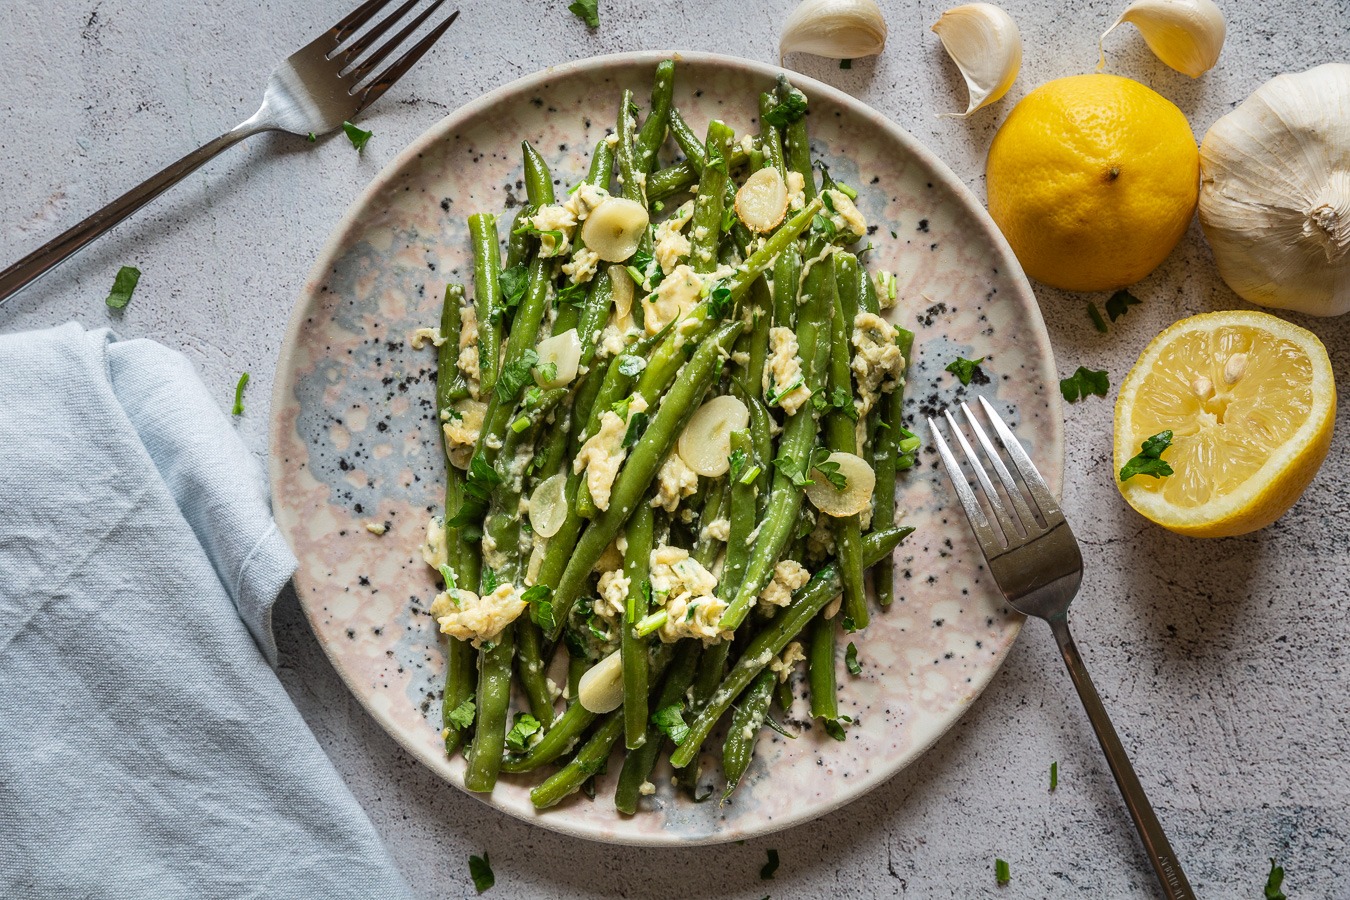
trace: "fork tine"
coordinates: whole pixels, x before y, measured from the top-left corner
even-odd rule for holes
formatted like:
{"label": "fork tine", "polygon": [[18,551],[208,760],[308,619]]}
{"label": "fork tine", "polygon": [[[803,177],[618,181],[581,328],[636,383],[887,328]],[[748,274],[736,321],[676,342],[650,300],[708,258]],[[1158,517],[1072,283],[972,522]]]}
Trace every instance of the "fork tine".
{"label": "fork tine", "polygon": [[361,94],[361,104],[360,109],[364,109],[377,99],[410,69],[454,22],[460,13],[457,9],[447,19],[437,26],[395,62],[375,78]]}
{"label": "fork tine", "polygon": [[[444,0],[436,0],[430,6],[411,20],[406,26],[353,67],[344,77],[350,78],[352,85],[357,84],[373,71],[376,66],[395,50],[441,6]],[[418,0],[410,0],[395,13],[400,14]],[[384,22],[395,22],[395,15],[390,15]]]}
{"label": "fork tine", "polygon": [[962,402],[960,408],[992,465],[1026,532],[1038,531],[1040,527],[1029,507],[1020,489],[984,430],[967,404]]}
{"label": "fork tine", "polygon": [[939,425],[933,418],[929,416],[928,421],[929,427],[952,484],[978,541],[987,554],[1002,547],[1002,544],[995,535],[976,496],[960,466],[943,437]]}
{"label": "fork tine", "polygon": [[1062,521],[1063,517],[1059,506],[1047,484],[1022,446],[989,402],[982,395],[979,399],[1001,442],[1014,464],[1046,521],[1047,526],[1054,524],[1052,518]]}
{"label": "fork tine", "polygon": [[998,492],[956,420],[949,410],[945,410],[943,414],[959,445],[965,454],[968,463],[975,473],[978,482],[985,495],[1008,545],[1015,543],[1026,534],[1026,530],[1018,523],[1014,523],[1008,513]]}
{"label": "fork tine", "polygon": [[337,23],[330,31],[334,46],[347,39],[393,0],[368,0]]}
{"label": "fork tine", "polygon": [[[383,18],[348,46],[335,50],[332,56],[346,62],[354,62],[386,32],[391,26],[400,21],[420,0],[407,0],[401,6]],[[382,0],[382,4],[392,2],[392,0]]]}

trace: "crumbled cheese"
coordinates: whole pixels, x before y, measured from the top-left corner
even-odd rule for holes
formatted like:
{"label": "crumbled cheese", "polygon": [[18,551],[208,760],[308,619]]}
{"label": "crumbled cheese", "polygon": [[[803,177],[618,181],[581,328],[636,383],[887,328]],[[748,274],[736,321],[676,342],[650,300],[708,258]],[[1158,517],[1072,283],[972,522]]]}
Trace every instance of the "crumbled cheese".
{"label": "crumbled cheese", "polygon": [[867,227],[866,220],[851,199],[841,191],[830,189],[824,192],[828,197],[834,210],[830,217],[831,222],[840,231],[850,233],[859,239],[867,233]]}
{"label": "crumbled cheese", "polygon": [[475,306],[468,305],[461,308],[461,329],[459,337],[459,352],[457,363],[469,383],[471,398],[478,399],[481,374],[478,344],[478,329]]}
{"label": "crumbled cheese", "polygon": [[811,577],[810,572],[798,562],[787,558],[778,562],[773,572],[772,579],[759,596],[759,601],[768,606],[782,607],[790,604],[793,592],[808,583]]}
{"label": "crumbled cheese", "polygon": [[732,639],[732,632],[720,630],[720,619],[728,604],[713,595],[717,582],[716,578],[688,554],[688,550],[662,544],[652,551],[650,581],[655,604],[667,612],[667,620],[658,631],[661,641],[668,643],[691,637],[699,638],[706,644]]}
{"label": "crumbled cheese", "polygon": [[443,424],[443,432],[445,436],[447,455],[451,463],[458,468],[467,470],[483,425],[487,404],[468,398],[456,402],[454,408],[459,417],[452,417]]}
{"label": "crumbled cheese", "polygon": [[602,573],[623,568],[623,552],[618,545],[618,538],[609,544],[602,553],[592,571]]}
{"label": "crumbled cheese", "polygon": [[[531,226],[540,232],[540,256],[547,258],[562,256],[568,254],[571,249],[571,238],[577,223],[574,213],[561,205],[546,205],[539,208],[538,212],[529,219]],[[561,238],[556,235],[546,233],[551,231],[558,232]]]}
{"label": "crumbled cheese", "polygon": [[610,196],[608,191],[587,182],[582,182],[563,205],[564,210],[570,213],[576,222],[582,222],[602,203]]}
{"label": "crumbled cheese", "polygon": [[853,324],[852,342],[856,350],[851,365],[856,380],[859,397],[856,405],[861,418],[871,410],[881,393],[891,391],[903,381],[906,362],[896,342],[897,329],[880,316],[863,311],[858,313]]}
{"label": "crumbled cheese", "polygon": [[[770,405],[777,405],[790,415],[796,413],[811,396],[812,392],[805,384],[800,359],[798,355],[799,347],[794,331],[785,327],[777,326],[770,329],[770,343],[771,355],[765,367],[763,386],[767,400],[770,396],[775,397]],[[795,383],[794,387],[784,393],[770,394],[779,391]]]}
{"label": "crumbled cheese", "polygon": [[730,360],[737,365],[743,367],[748,367],[750,360],[750,356],[748,352],[744,351],[735,351],[730,356]]}
{"label": "crumbled cheese", "polygon": [[657,226],[654,237],[654,257],[660,266],[664,274],[670,274],[678,265],[681,259],[687,258],[691,251],[691,242],[682,232],[692,216],[694,205],[690,200],[684,204],[670,217]]}
{"label": "crumbled cheese", "polygon": [[786,180],[789,196],[789,207],[795,210],[799,210],[805,207],[805,196],[804,192],[805,184],[803,175],[796,171],[788,171]]}
{"label": "crumbled cheese", "polygon": [[654,784],[649,781],[644,781],[639,785],[638,792],[640,795],[647,796],[653,795],[656,789]]}
{"label": "crumbled cheese", "polygon": [[564,690],[558,687],[552,678],[546,678],[546,686],[551,699],[556,700],[564,695]]}
{"label": "crumbled cheese", "polygon": [[784,648],[781,657],[771,660],[768,665],[769,669],[776,674],[780,683],[788,680],[796,663],[806,659],[802,645],[796,641],[792,641]]}
{"label": "crumbled cheese", "polygon": [[483,641],[495,640],[503,630],[518,618],[527,605],[516,588],[511,583],[500,584],[491,594],[482,597],[467,589],[450,589],[438,595],[432,605],[430,613],[437,622],[442,633],[463,640],[470,640],[475,647],[480,647]]}
{"label": "crumbled cheese", "polygon": [[367,521],[364,526],[367,531],[377,536],[383,536],[387,531],[387,524],[377,521]]}
{"label": "crumbled cheese", "polygon": [[577,284],[589,282],[596,274],[600,260],[599,253],[583,247],[574,254],[570,261],[562,265],[561,270],[564,275],[570,276],[572,283]]}
{"label": "crumbled cheese", "polygon": [[599,598],[594,607],[597,613],[603,612],[618,617],[623,617],[626,610],[626,604],[631,584],[630,579],[626,577],[621,569],[614,569],[601,575],[597,587]]}
{"label": "crumbled cheese", "polygon": [[596,343],[597,356],[603,359],[615,356],[623,352],[627,345],[625,330],[615,323],[610,323],[602,330]]}
{"label": "crumbled cheese", "polygon": [[696,492],[698,485],[698,475],[684,461],[677,452],[671,451],[657,473],[657,492],[651,501],[651,505],[662,509],[669,513],[676,510],[682,498],[691,495]]}
{"label": "crumbled cheese", "polygon": [[[629,421],[619,417],[613,410],[606,410],[601,415],[599,431],[583,444],[573,464],[574,474],[586,472],[588,488],[598,510],[607,510],[613,483],[627,452],[621,445]],[[635,413],[647,411],[647,402],[639,395],[634,395],[629,402],[629,419]]]}
{"label": "crumbled cheese", "polygon": [[653,293],[643,298],[644,326],[648,334],[655,334],[671,322],[682,317],[699,302],[702,292],[703,282],[690,266],[678,265],[663,280]]}
{"label": "crumbled cheese", "polygon": [[707,525],[701,530],[700,537],[703,539],[713,539],[725,542],[729,539],[729,531],[730,525],[728,517],[722,517],[714,520]]}
{"label": "crumbled cheese", "polygon": [[425,542],[422,547],[421,552],[424,562],[433,569],[439,571],[439,567],[448,563],[448,553],[446,529],[444,519],[438,516],[432,516],[428,522]]}
{"label": "crumbled cheese", "polygon": [[429,342],[435,347],[439,347],[446,342],[438,327],[422,327],[414,330],[410,338],[411,347],[415,350],[420,350]]}

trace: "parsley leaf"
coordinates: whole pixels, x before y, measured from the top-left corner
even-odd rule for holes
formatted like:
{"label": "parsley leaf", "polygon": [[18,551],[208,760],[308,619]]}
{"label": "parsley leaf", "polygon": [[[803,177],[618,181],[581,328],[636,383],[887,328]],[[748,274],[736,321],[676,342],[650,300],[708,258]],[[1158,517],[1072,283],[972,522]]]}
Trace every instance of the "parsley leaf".
{"label": "parsley leaf", "polygon": [[1140,305],[1141,301],[1126,290],[1122,289],[1114,293],[1105,303],[1106,312],[1112,322],[1125,315],[1130,306]]}
{"label": "parsley leaf", "polygon": [[841,59],[839,63],[839,68],[845,70],[851,69],[853,60],[851,59]]}
{"label": "parsley leaf", "polygon": [[437,568],[441,575],[447,592],[451,592],[452,597],[458,606],[457,589],[457,578],[455,573],[449,565],[445,564],[440,564]]}
{"label": "parsley leaf", "polygon": [[849,393],[842,388],[837,387],[832,390],[830,397],[830,404],[856,423],[858,419],[858,412],[852,398]]}
{"label": "parsley leaf", "polygon": [[1051,763],[1050,770],[1050,791],[1052,792],[1056,790],[1058,782],[1058,765],[1057,761]]}
{"label": "parsley leaf", "polygon": [[553,609],[552,598],[553,593],[551,587],[545,584],[537,584],[527,589],[521,594],[520,599],[529,605],[531,618],[543,631],[550,632],[555,628],[556,622]]}
{"label": "parsley leaf", "polygon": [[710,315],[715,319],[724,318],[730,311],[732,304],[732,297],[731,290],[719,281],[710,290],[708,299]]}
{"label": "parsley leaf", "polygon": [[588,27],[595,28],[599,27],[598,0],[575,0],[568,6],[568,10],[584,21]]}
{"label": "parsley leaf", "polygon": [[488,852],[486,850],[481,857],[471,855],[469,859],[469,870],[477,893],[481,894],[495,885],[495,877],[489,862]]}
{"label": "parsley leaf", "polygon": [[805,95],[795,88],[791,88],[786,96],[780,97],[776,105],[765,114],[764,121],[768,124],[783,128],[800,120],[806,113],[808,103]]}
{"label": "parsley leaf", "polygon": [[1119,480],[1123,482],[1136,475],[1148,475],[1155,478],[1173,475],[1174,471],[1170,465],[1161,459],[1161,455],[1171,444],[1174,433],[1170,430],[1165,430],[1145,440],[1141,446],[1141,452],[1129,460],[1120,471]]}
{"label": "parsley leaf", "polygon": [[730,453],[729,458],[729,479],[734,480],[738,478],[747,461],[747,452],[741,448]]}
{"label": "parsley leaf", "polygon": [[794,460],[788,457],[781,455],[773,460],[773,465],[791,480],[796,487],[804,487],[813,483],[809,476],[802,471],[802,467]]}
{"label": "parsley leaf", "polygon": [[630,377],[640,374],[647,366],[647,361],[643,358],[631,355],[624,355],[620,357],[618,367],[620,374]]}
{"label": "parsley leaf", "polygon": [[1106,370],[1091,370],[1080,366],[1073,375],[1060,381],[1061,392],[1065,400],[1072,403],[1092,395],[1107,397],[1109,390],[1109,380]]}
{"label": "parsley leaf", "polygon": [[996,858],[994,866],[995,875],[997,884],[1001,886],[1006,885],[1010,882],[1010,868],[1008,863],[1004,860],[1000,858]]}
{"label": "parsley leaf", "polygon": [[482,456],[475,454],[471,459],[465,485],[465,491],[472,496],[485,501],[490,499],[493,489],[502,484],[502,478],[496,471]]}
{"label": "parsley leaf", "polygon": [[1087,305],[1087,312],[1093,323],[1095,329],[1101,333],[1107,333],[1108,327],[1101,313],[1094,302],[1089,301]]}
{"label": "parsley leaf", "polygon": [[677,703],[663,707],[652,714],[651,721],[678,746],[687,738],[690,730],[682,715],[683,709],[682,704]]}
{"label": "parsley leaf", "polygon": [[851,641],[847,646],[845,658],[846,666],[851,675],[857,676],[862,674],[862,667],[858,661],[856,645]]}
{"label": "parsley leaf", "polygon": [[847,478],[840,471],[840,464],[829,460],[830,451],[822,446],[813,450],[808,459],[808,476],[810,471],[819,471],[836,490],[842,491],[847,488]]}
{"label": "parsley leaf", "polygon": [[507,309],[517,307],[523,298],[528,286],[528,270],[524,264],[518,264],[502,270],[498,280],[501,291],[503,304]]}
{"label": "parsley leaf", "polygon": [[452,725],[462,730],[471,726],[474,722],[476,710],[475,701],[471,698],[467,698],[452,711],[448,714],[447,726]]}
{"label": "parsley leaf", "polygon": [[546,383],[554,382],[558,376],[558,365],[554,362],[549,362],[542,365],[538,366],[538,376],[540,380]]}
{"label": "parsley leaf", "polygon": [[1269,872],[1267,882],[1264,888],[1264,900],[1287,900],[1287,895],[1281,890],[1285,874],[1283,867],[1276,865],[1275,858],[1270,858],[1271,868]]}
{"label": "parsley leaf", "polygon": [[519,358],[503,366],[494,389],[499,400],[507,402],[514,401],[528,382],[532,380],[531,371],[539,362],[538,354],[532,349],[525,349]]}
{"label": "parsley leaf", "polygon": [[984,357],[973,360],[959,357],[945,367],[945,371],[955,374],[962,385],[968,386],[979,369],[980,364],[984,361]]}
{"label": "parsley leaf", "polygon": [[556,305],[566,304],[580,309],[587,299],[588,291],[586,284],[580,283],[569,283],[558,292],[556,299]]}
{"label": "parsley leaf", "polygon": [[541,730],[542,726],[539,720],[528,712],[517,712],[514,718],[513,726],[507,734],[505,740],[507,748],[517,753],[523,753],[528,747],[529,738]]}
{"label": "parsley leaf", "polygon": [[343,130],[350,141],[359,154],[363,151],[364,147],[368,141],[373,135],[373,132],[363,130],[348,121],[342,123]]}
{"label": "parsley leaf", "polygon": [[128,306],[141,274],[139,269],[131,266],[121,266],[115,278],[112,288],[105,302],[110,309],[121,310]]}
{"label": "parsley leaf", "polygon": [[776,848],[767,848],[767,861],[760,871],[761,880],[769,880],[773,879],[780,864],[779,854]]}
{"label": "parsley leaf", "polygon": [[635,445],[645,432],[651,418],[646,412],[634,412],[630,419],[621,445],[625,450]]}
{"label": "parsley leaf", "polygon": [[825,719],[824,726],[826,732],[829,736],[837,741],[843,742],[846,741],[846,734],[844,729],[839,720],[833,719]]}
{"label": "parsley leaf", "polygon": [[485,566],[481,571],[480,580],[482,589],[481,594],[486,595],[493,593],[500,583],[495,570],[490,567]]}
{"label": "parsley leaf", "polygon": [[244,391],[251,377],[247,371],[241,374],[236,386],[232,411],[232,415],[237,416],[242,415],[244,411],[243,397]]}

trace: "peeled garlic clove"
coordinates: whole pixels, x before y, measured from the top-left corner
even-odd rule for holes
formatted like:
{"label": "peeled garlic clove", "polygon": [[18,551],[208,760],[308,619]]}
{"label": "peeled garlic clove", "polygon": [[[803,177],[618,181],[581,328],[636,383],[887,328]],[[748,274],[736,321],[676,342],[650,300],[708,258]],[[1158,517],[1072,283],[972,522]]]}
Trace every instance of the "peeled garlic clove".
{"label": "peeled garlic clove", "polygon": [[1125,21],[1135,24],[1152,52],[1168,66],[1193,78],[1212,68],[1217,62],[1226,34],[1226,26],[1224,16],[1214,0],[1136,0],[1102,36],[1099,42],[1100,59],[1097,69],[1101,71],[1105,66],[1104,43],[1106,36]]}
{"label": "peeled garlic clove", "polygon": [[567,505],[565,501],[566,474],[558,473],[541,482],[535,489],[530,498],[528,514],[531,526],[536,534],[546,538],[551,537],[560,530],[567,516]]}
{"label": "peeled garlic clove", "polygon": [[598,714],[609,713],[623,704],[622,662],[620,651],[616,650],[594,665],[582,675],[578,683],[577,694],[578,701],[587,711]]}
{"label": "peeled garlic clove", "polygon": [[784,25],[780,40],[780,59],[789,52],[803,52],[831,58],[852,59],[882,53],[887,35],[887,27],[880,9],[874,0],[803,0],[789,16]]}
{"label": "peeled garlic clove", "polygon": [[600,259],[607,262],[623,262],[633,255],[649,223],[648,213],[641,203],[621,197],[609,197],[597,206],[586,219],[581,228],[581,236],[587,248],[597,253]]}
{"label": "peeled garlic clove", "polygon": [[864,460],[853,454],[837,451],[830,454],[825,463],[838,463],[838,474],[845,477],[845,486],[841,489],[836,488],[818,467],[809,473],[812,483],[806,486],[805,491],[812,504],[823,513],[836,518],[849,516],[862,512],[870,503],[875,487],[875,472]]}
{"label": "peeled garlic clove", "polygon": [[749,409],[738,399],[729,395],[721,395],[708,401],[693,414],[678,440],[677,451],[681,459],[696,473],[708,477],[716,477],[726,473],[730,466],[730,445],[732,432],[745,429],[749,423]]}
{"label": "peeled garlic clove", "polygon": [[[575,327],[541,341],[536,349],[540,360],[534,369],[535,382],[540,388],[550,389],[565,386],[575,379],[578,371],[581,353],[581,343]],[[551,364],[557,368],[552,378],[544,378],[542,368]]]}
{"label": "peeled garlic clove", "polygon": [[788,206],[789,196],[786,183],[776,168],[771,166],[754,172],[735,194],[735,211],[744,224],[755,232],[764,233],[774,228],[783,220]]}
{"label": "peeled garlic clove", "polygon": [[1011,87],[1019,71],[1022,58],[1022,43],[1019,30],[1009,14],[1000,8],[988,3],[973,3],[951,9],[941,15],[931,30],[939,36],[944,47],[961,72],[968,88],[969,97],[967,110],[963,113],[943,114],[963,118],[1003,97]]}

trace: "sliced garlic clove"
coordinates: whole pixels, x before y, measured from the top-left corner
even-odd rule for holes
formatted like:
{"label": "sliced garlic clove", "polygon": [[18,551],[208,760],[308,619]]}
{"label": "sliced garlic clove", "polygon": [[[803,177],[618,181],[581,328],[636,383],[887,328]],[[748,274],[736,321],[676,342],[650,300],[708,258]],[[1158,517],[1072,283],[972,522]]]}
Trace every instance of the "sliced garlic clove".
{"label": "sliced garlic clove", "polygon": [[635,284],[623,265],[613,264],[608,269],[610,280],[614,320],[620,328],[626,328],[631,321],[633,303],[635,296]]}
{"label": "sliced garlic clove", "polygon": [[944,47],[960,71],[969,90],[968,107],[964,113],[950,113],[945,116],[963,118],[1003,97],[1011,87],[1019,71],[1022,58],[1022,43],[1019,30],[1009,14],[1000,8],[988,3],[973,3],[951,9],[941,15],[931,30],[939,36]]}
{"label": "sliced garlic clove", "polygon": [[735,210],[741,221],[754,232],[764,233],[774,228],[783,220],[788,207],[789,195],[786,183],[776,168],[771,166],[758,170],[749,177],[735,195]]}
{"label": "sliced garlic clove", "polygon": [[600,259],[607,262],[623,262],[633,255],[649,223],[649,215],[641,203],[621,197],[608,197],[590,213],[581,228],[581,236],[587,248],[597,253]]}
{"label": "sliced garlic clove", "polygon": [[[537,347],[539,362],[534,371],[535,380],[539,387],[550,389],[570,384],[577,376],[582,348],[576,329],[572,328],[541,341]],[[556,371],[551,379],[542,378],[542,368],[550,364],[556,365]]]}
{"label": "sliced garlic clove", "polygon": [[864,460],[853,454],[837,451],[830,454],[825,463],[838,463],[838,473],[846,478],[845,485],[842,490],[835,487],[818,468],[809,473],[812,483],[804,489],[815,508],[832,517],[845,517],[862,512],[870,503],[875,487],[875,472]]}
{"label": "sliced garlic clove", "polygon": [[623,704],[622,662],[620,651],[616,650],[594,665],[582,675],[578,682],[577,697],[583,708],[592,713],[601,714],[611,712]]}
{"label": "sliced garlic clove", "polygon": [[546,538],[551,537],[560,530],[566,519],[568,511],[565,496],[566,474],[558,473],[540,482],[530,497],[528,514],[531,526],[536,534]]}
{"label": "sliced garlic clove", "polygon": [[789,52],[803,52],[836,59],[852,59],[882,53],[887,36],[887,27],[882,13],[875,0],[803,0],[789,16],[784,25],[780,39],[780,59]]}
{"label": "sliced garlic clove", "polygon": [[697,474],[708,477],[721,476],[729,470],[731,432],[745,429],[749,423],[749,409],[738,399],[729,395],[721,395],[708,401],[693,414],[678,440],[677,451],[681,459]]}
{"label": "sliced garlic clove", "polygon": [[1125,21],[1136,25],[1149,48],[1166,65],[1193,78],[1212,68],[1217,62],[1226,34],[1226,25],[1224,16],[1214,0],[1136,0],[1102,36],[1099,42],[1099,72],[1105,67],[1104,41],[1111,32]]}

